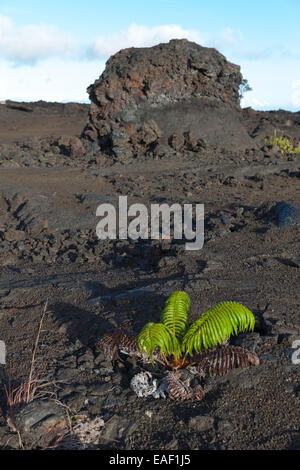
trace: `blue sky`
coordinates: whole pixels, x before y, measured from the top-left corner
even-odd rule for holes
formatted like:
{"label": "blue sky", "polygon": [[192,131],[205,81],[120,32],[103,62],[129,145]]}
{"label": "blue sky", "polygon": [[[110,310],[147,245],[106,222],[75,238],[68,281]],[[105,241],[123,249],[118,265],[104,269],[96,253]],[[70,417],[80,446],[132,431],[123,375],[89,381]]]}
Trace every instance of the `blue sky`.
{"label": "blue sky", "polygon": [[43,0],[13,0],[0,0],[0,100],[10,99],[32,101],[41,99],[51,101],[88,101],[86,89],[101,73],[109,56],[125,47],[150,46],[176,38],[186,38],[208,47],[215,47],[231,61],[241,66],[241,71],[254,91],[246,93],[241,106],[251,106],[256,109],[288,109],[294,111],[300,110],[300,0],[243,0],[210,0],[154,0],[147,2],[132,0],[114,0],[110,2],[99,0]]}

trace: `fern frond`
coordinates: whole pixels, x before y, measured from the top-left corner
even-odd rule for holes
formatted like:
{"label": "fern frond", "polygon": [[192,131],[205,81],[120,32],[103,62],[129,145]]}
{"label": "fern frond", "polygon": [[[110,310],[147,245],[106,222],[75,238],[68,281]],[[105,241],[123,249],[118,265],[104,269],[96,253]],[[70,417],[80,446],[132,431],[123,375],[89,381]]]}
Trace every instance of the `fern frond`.
{"label": "fern frond", "polygon": [[205,374],[209,376],[223,375],[227,373],[229,370],[237,368],[248,368],[251,366],[259,366],[259,358],[255,353],[238,346],[229,346],[227,347],[216,348],[210,351],[206,351],[193,357],[193,361],[195,361],[197,365],[197,370],[200,375]]}
{"label": "fern frond", "polygon": [[185,292],[181,291],[176,291],[169,297],[167,301],[164,309],[161,316],[161,323],[163,324],[175,335],[179,342],[181,342],[188,328],[189,315],[190,301],[189,296]]}
{"label": "fern frond", "polygon": [[199,353],[202,348],[207,349],[211,348],[223,343],[233,335],[236,335],[241,332],[252,331],[254,328],[255,321],[253,313],[243,305],[236,302],[226,301],[228,302],[221,302],[211,309],[205,312],[190,328],[183,339],[183,347],[191,356],[194,352]]}
{"label": "fern frond", "polygon": [[200,401],[204,398],[205,394],[203,389],[200,384],[192,387],[192,383],[194,380],[194,376],[190,372],[187,376],[187,371],[183,372],[178,370],[176,371],[172,371],[168,373],[164,381],[168,395],[171,400],[182,401],[191,399]]}
{"label": "fern frond", "polygon": [[138,355],[139,351],[136,340],[136,334],[131,331],[119,329],[113,329],[102,336],[98,343],[99,348],[103,351],[105,357],[111,360],[115,360],[117,358],[118,352],[122,351],[130,355]]}
{"label": "fern frond", "polygon": [[155,348],[159,347],[162,353],[166,355],[175,354],[180,351],[180,345],[177,339],[172,333],[164,324],[160,323],[156,323],[150,322],[145,325],[142,329],[138,336],[137,341],[138,347],[142,352],[146,351],[149,356],[151,363],[153,364],[152,354]]}

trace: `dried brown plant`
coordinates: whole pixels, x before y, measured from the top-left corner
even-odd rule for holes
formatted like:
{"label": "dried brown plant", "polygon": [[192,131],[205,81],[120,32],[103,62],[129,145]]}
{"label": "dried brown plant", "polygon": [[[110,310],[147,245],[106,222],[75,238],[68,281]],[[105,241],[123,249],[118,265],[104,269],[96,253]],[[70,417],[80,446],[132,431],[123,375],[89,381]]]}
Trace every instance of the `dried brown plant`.
{"label": "dried brown plant", "polygon": [[[192,386],[192,382],[195,377],[203,379],[208,376],[223,375],[233,369],[239,368],[243,369],[259,365],[259,358],[255,353],[238,346],[229,346],[227,342],[220,346],[209,349],[190,357],[188,355],[185,360],[185,367],[178,370],[168,361],[162,362],[162,357],[158,351],[153,352],[153,360],[158,363],[169,369],[164,379],[167,392],[170,399],[180,401],[189,399],[198,400],[202,400],[205,395],[203,388],[200,384]],[[118,353],[122,352],[130,356],[134,356],[144,364],[149,362],[147,356],[143,355],[139,349],[137,343],[137,335],[130,331],[120,330],[114,330],[105,334],[98,343],[107,359],[114,360],[118,358]],[[188,373],[189,369],[193,366],[197,374]]]}

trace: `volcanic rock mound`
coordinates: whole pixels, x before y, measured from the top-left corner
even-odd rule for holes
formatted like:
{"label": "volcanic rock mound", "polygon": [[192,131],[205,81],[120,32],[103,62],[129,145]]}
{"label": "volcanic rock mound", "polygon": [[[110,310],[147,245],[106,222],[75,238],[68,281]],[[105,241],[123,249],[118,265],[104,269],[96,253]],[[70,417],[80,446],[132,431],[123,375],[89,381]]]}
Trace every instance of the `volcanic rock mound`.
{"label": "volcanic rock mound", "polygon": [[197,151],[206,142],[215,147],[237,150],[256,147],[241,121],[241,110],[239,104],[239,89],[242,79],[240,67],[227,61],[225,57],[213,48],[206,48],[184,39],[172,40],[167,44],[161,44],[147,48],[131,48],[122,50],[110,58],[102,75],[88,89],[91,102],[89,121],[83,132],[83,137],[98,142],[104,151],[120,158],[138,154],[168,144],[176,150],[184,148]]}

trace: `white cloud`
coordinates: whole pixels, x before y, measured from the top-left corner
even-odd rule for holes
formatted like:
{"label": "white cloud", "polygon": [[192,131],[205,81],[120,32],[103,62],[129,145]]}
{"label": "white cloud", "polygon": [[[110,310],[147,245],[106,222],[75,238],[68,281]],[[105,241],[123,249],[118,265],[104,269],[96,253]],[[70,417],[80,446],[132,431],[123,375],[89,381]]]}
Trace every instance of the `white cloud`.
{"label": "white cloud", "polygon": [[13,27],[10,18],[6,17],[7,16],[0,15],[0,41],[4,39],[11,31]]}
{"label": "white cloud", "polygon": [[69,58],[76,57],[79,53],[79,45],[76,39],[69,34],[63,31],[57,27],[52,25],[27,25],[16,27],[8,17],[0,15],[0,53],[3,58],[14,61],[17,63],[29,63],[41,59],[52,57],[64,57]]}
{"label": "white cloud", "polygon": [[254,97],[253,97],[251,98],[250,98],[252,105],[252,106],[257,107],[263,108],[269,106],[269,102],[266,100],[260,100]]}
{"label": "white cloud", "polygon": [[128,28],[110,36],[98,36],[94,41],[90,49],[90,55],[96,57],[107,57],[117,52],[122,49],[132,47],[150,47],[157,44],[167,42],[172,39],[187,39],[203,46],[226,50],[230,49],[237,50],[244,38],[241,32],[228,27],[223,28],[220,33],[214,36],[204,32],[200,32],[194,29],[185,29],[179,25],[162,25],[151,27],[135,24],[131,24]]}
{"label": "white cloud", "polygon": [[0,61],[0,102],[9,99],[19,101],[36,101],[40,100],[51,101],[83,101],[88,102],[89,98],[86,90],[89,85],[95,81],[103,71],[105,66],[105,62],[100,60],[94,61],[71,60],[52,58],[31,65],[27,64],[21,65],[17,68],[7,61]]}
{"label": "white cloud", "polygon": [[272,107],[271,103],[267,100],[253,95],[253,92],[247,92],[243,98],[241,100],[241,106],[242,108],[251,107],[255,109],[265,110],[268,109],[272,109]]}
{"label": "white cloud", "polygon": [[174,39],[188,39],[204,46],[214,47],[224,54],[252,60],[264,59],[274,52],[270,49],[264,49],[252,50],[244,46],[244,37],[240,31],[227,26],[214,36],[194,29],[186,29],[178,25],[171,25],[167,24],[151,27],[131,23],[128,28],[109,36],[97,36],[90,46],[80,44],[79,40],[56,26],[44,24],[40,25],[26,25],[18,26],[14,25],[10,18],[0,14],[0,55],[7,60],[13,60],[16,64],[25,63],[31,63],[52,57],[73,58],[106,58],[122,49],[130,47],[148,47]]}
{"label": "white cloud", "polygon": [[[248,43],[240,31],[227,26],[214,35],[191,29],[185,29],[179,25],[162,25],[151,27],[135,24],[115,34],[97,37],[87,46],[82,40],[69,34],[60,28],[50,25],[15,25],[9,17],[0,14],[0,101],[7,99],[30,101],[42,100],[53,101],[88,101],[86,89],[103,71],[108,57],[122,49],[130,47],[148,47],[174,39],[187,39],[203,46],[215,47],[231,61],[241,65],[243,76],[248,79],[253,91],[246,94],[241,106],[251,106],[259,109],[300,108],[300,66],[296,56],[289,54],[282,55],[282,49],[264,46],[255,48],[253,43]],[[295,78],[291,85],[291,77]]]}
{"label": "white cloud", "polygon": [[122,30],[120,33],[112,35],[108,37],[100,36],[94,40],[90,53],[96,57],[107,57],[117,52],[122,49],[132,47],[149,47],[160,43],[167,42],[172,39],[187,39],[202,45],[206,44],[206,40],[204,36],[197,31],[192,29],[185,29],[178,25],[165,25],[150,27],[135,24],[131,24],[126,30]]}

